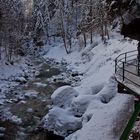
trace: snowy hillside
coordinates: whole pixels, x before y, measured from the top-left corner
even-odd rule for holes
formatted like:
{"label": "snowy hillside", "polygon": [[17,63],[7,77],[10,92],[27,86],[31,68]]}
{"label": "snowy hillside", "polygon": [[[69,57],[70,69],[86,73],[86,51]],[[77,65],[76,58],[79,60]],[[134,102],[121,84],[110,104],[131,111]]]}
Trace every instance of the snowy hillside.
{"label": "snowy hillside", "polygon": [[[134,110],[134,105],[137,106],[134,97],[131,95],[118,93],[118,89],[115,74],[115,63],[122,61],[114,61],[116,57],[122,53],[134,50],[138,54],[132,55],[138,58],[133,66],[134,72],[127,70],[129,63],[127,63],[127,57],[131,58],[125,53],[125,62],[121,63],[123,67],[122,75],[123,83],[120,84],[125,84],[129,80],[137,85],[140,80],[139,75],[140,42],[135,40],[140,40],[140,4],[139,0],[49,0],[1,0],[0,3],[0,89],[0,138],[8,140],[11,136],[15,139],[42,139],[53,140],[49,136],[54,136],[67,140],[118,140],[124,129]],[[118,64],[117,74],[122,71]],[[123,91],[127,92],[127,86]],[[134,77],[130,77],[130,72]]]}
{"label": "snowy hillside", "polygon": [[81,74],[82,73],[80,85],[76,87],[69,87],[65,86],[58,89],[54,92],[52,96],[52,100],[54,104],[48,114],[43,119],[44,124],[44,128],[55,132],[53,133],[66,137],[65,140],[86,140],[84,139],[93,140],[118,140],[123,130],[133,111],[134,104],[134,100],[133,96],[129,95],[124,95],[117,93],[117,84],[114,77],[114,59],[121,53],[128,51],[135,50],[137,45],[137,41],[133,41],[128,38],[124,38],[114,31],[111,34],[110,40],[107,40],[106,44],[102,43],[98,37],[93,38],[95,42],[91,46],[90,44],[83,50],[79,51],[75,51],[68,55],[65,52],[61,43],[58,47],[57,45],[49,49],[49,52],[43,58],[53,58],[57,61],[63,61],[69,63],[68,67]]}

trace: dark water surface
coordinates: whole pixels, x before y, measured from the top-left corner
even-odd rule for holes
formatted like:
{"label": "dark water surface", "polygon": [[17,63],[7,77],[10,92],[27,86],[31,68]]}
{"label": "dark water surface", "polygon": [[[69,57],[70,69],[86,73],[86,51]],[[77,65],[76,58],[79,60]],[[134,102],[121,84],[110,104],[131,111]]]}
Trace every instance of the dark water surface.
{"label": "dark water surface", "polygon": [[19,118],[21,118],[22,122],[21,124],[12,123],[8,120],[4,121],[0,121],[0,127],[2,127],[6,128],[5,134],[3,138],[0,138],[0,139],[7,140],[63,140],[64,138],[54,135],[50,132],[48,132],[39,127],[40,125],[41,120],[47,113],[49,109],[47,105],[51,105],[51,102],[50,97],[54,90],[61,86],[69,84],[70,83],[60,82],[49,82],[48,79],[55,75],[57,76],[63,72],[65,71],[61,70],[58,68],[54,68],[46,63],[42,63],[41,61],[36,61],[35,64],[39,66],[39,72],[34,78],[30,80],[25,84],[20,85],[15,88],[11,92],[11,93],[8,98],[13,102],[6,104],[8,105],[5,106],[9,108],[11,113]]}

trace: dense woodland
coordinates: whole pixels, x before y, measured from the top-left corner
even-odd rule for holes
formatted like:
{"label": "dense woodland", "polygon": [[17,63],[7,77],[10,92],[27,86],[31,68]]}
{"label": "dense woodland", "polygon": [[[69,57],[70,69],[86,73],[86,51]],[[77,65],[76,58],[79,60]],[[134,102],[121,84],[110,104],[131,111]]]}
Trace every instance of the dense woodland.
{"label": "dense woodland", "polygon": [[51,40],[55,41],[57,37],[62,40],[64,44],[64,47],[67,53],[70,53],[73,47],[72,43],[74,39],[81,40],[81,48],[86,47],[87,43],[87,38],[90,38],[90,42],[93,43],[93,36],[98,33],[101,37],[104,42],[109,38],[109,34],[108,27],[113,24],[112,29],[119,23],[112,21],[117,17],[119,17],[119,22],[124,24],[124,20],[125,11],[129,11],[129,14],[136,12],[131,10],[131,6],[136,6],[137,10],[140,3],[135,0],[125,0],[127,1],[119,0],[120,1],[114,0],[115,1],[109,0],[0,0],[0,59],[4,58],[10,62],[14,61],[13,60],[13,56],[18,55],[25,55],[28,53],[27,51],[30,46],[33,46],[34,50],[37,50],[36,47],[40,47],[47,43],[51,43]]}

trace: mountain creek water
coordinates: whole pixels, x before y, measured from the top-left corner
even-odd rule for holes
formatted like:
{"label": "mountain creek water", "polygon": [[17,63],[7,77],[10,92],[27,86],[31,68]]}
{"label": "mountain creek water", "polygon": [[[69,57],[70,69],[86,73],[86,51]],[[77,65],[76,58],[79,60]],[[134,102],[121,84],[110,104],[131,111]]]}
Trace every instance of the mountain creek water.
{"label": "mountain creek water", "polygon": [[2,127],[6,129],[4,133],[4,137],[0,139],[7,140],[45,140],[51,140],[56,139],[61,140],[65,138],[53,135],[51,132],[48,132],[39,127],[40,124],[42,119],[47,113],[49,109],[49,105],[51,105],[51,98],[50,100],[51,95],[54,91],[56,89],[61,86],[65,85],[69,85],[69,83],[61,82],[48,82],[47,78],[50,78],[55,75],[55,76],[60,75],[63,71],[64,73],[64,69],[55,68],[46,63],[44,63],[41,61],[37,61],[36,60],[35,65],[40,65],[38,74],[33,78],[29,80],[28,80],[26,84],[22,84],[15,87],[11,90],[10,89],[11,94],[8,94],[7,99],[11,100],[5,105],[6,109],[7,107],[11,113],[16,116],[22,120],[23,121],[19,124],[15,123],[8,121],[10,120],[0,121],[0,127]]}

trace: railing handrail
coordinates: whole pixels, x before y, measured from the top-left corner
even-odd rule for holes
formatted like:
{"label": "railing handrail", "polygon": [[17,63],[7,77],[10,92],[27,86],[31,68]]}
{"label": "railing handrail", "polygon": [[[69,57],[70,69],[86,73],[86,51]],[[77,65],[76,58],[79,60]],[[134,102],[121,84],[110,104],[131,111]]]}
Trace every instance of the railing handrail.
{"label": "railing handrail", "polygon": [[122,53],[116,57],[117,60],[120,56],[134,52],[137,52],[137,50],[135,50],[131,51]]}
{"label": "railing handrail", "polygon": [[[122,80],[124,81],[126,80],[140,87],[140,85],[137,83],[133,81],[128,77],[125,76],[125,74],[126,72],[130,74],[138,77],[140,76],[139,73],[140,75],[139,70],[140,64],[138,60],[137,59],[137,50],[133,50],[133,51],[126,52],[119,55],[115,60],[115,73],[117,77],[117,75],[121,76]],[[135,66],[138,72],[136,73],[133,72],[125,68],[126,65],[133,66]],[[131,61],[135,61],[136,63],[137,64],[131,63],[129,62]],[[122,71],[122,74],[118,73],[118,72]],[[135,58],[133,57],[136,56]],[[129,57],[129,61],[128,59]],[[136,54],[133,54],[134,53]],[[132,55],[129,55],[130,54]]]}

